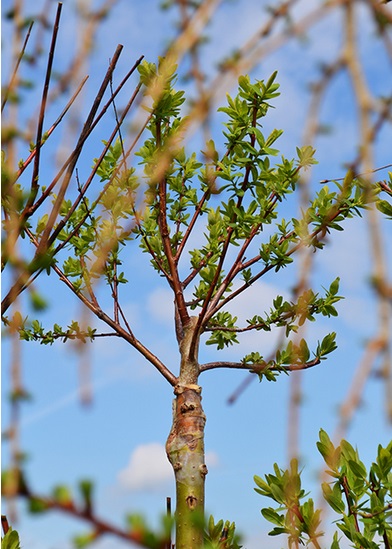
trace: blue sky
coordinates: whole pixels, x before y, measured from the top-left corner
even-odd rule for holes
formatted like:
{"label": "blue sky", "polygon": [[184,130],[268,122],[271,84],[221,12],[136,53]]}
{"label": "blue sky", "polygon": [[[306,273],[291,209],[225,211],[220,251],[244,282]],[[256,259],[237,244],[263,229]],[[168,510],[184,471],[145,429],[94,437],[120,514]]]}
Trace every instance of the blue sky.
{"label": "blue sky", "polygon": [[[130,346],[114,337],[96,341],[81,358],[78,348],[58,342],[51,347],[22,343],[23,380],[34,399],[22,407],[21,446],[29,455],[26,468],[32,487],[43,494],[60,482],[76,487],[79,478],[94,478],[96,486],[97,514],[120,524],[127,512],[142,512],[154,524],[165,507],[165,496],[174,496],[174,484],[162,449],[170,428],[172,389]],[[209,471],[206,488],[207,510],[218,517],[235,521],[239,531],[245,534],[244,546],[250,549],[262,546],[279,547],[284,543],[267,537],[268,525],[261,520],[260,508],[269,504],[254,493],[252,475],[270,473],[274,462],[286,466],[287,448],[289,379],[282,375],[276,384],[254,381],[234,406],[227,406],[227,399],[247,374],[235,371],[219,370],[202,374],[203,404],[207,416],[206,448]],[[340,275],[342,293],[338,319],[321,318],[306,331],[312,343],[331,331],[337,331],[339,348],[324,364],[303,374],[304,399],[301,414],[300,448],[305,468],[304,482],[312,490],[322,463],[315,448],[320,426],[332,435],[338,419],[338,407],[348,390],[352,376],[362,356],[364,343],[377,331],[377,315],[368,281],[370,273],[369,242],[366,224],[358,218],[346,224],[346,231],[334,234],[324,253],[315,257],[312,283],[316,292]],[[308,102],[307,85],[315,76],[314,68],[316,61],[330,62],[341,44],[340,20],[332,13],[327,20],[319,22],[305,44],[292,43],[274,52],[252,72],[252,78],[266,78],[278,68],[282,94],[265,124],[265,133],[277,126],[285,131],[279,143],[284,154],[292,157],[301,141]],[[100,31],[81,108],[88,106],[118,42],[125,46],[117,71],[123,75],[140,55],[153,62],[164,48],[175,14],[158,11],[158,1],[119,1]],[[172,317],[172,299],[167,287],[149,267],[147,258],[132,243],[123,265],[132,274],[130,286],[123,293],[124,308],[137,336],[176,372],[178,360]],[[351,87],[344,76],[336,78],[322,108],[322,121],[335,125],[334,135],[318,138],[316,145],[319,164],[312,174],[312,186],[317,190],[320,180],[344,175],[343,162],[354,159],[358,131]],[[263,1],[245,1],[222,2],[209,29],[213,37],[206,47],[203,65],[212,79],[215,63],[254,33],[264,17]],[[347,435],[367,464],[374,458],[378,443],[387,444],[392,434],[385,416],[385,393],[380,381],[373,377],[366,386],[363,402]],[[68,549],[70,535],[86,530],[86,525],[55,513],[31,518],[20,504],[18,525],[24,547],[32,549]],[[362,56],[373,93],[390,94],[391,69],[362,10],[358,22],[362,35]],[[277,293],[287,296],[297,275],[296,266],[258,282],[234,307],[239,317],[250,316],[250,309],[266,311]],[[45,276],[38,286],[51,305],[39,318],[48,329],[55,321],[64,326],[81,313],[81,307],[59,281]],[[68,0],[64,2],[55,66],[64,67],[78,43],[80,29],[74,16],[74,1]],[[236,361],[256,345],[266,355],[274,347],[274,335],[257,335],[257,342],[244,338],[242,346],[223,351],[221,357]],[[79,396],[80,361],[87,360],[91,366],[93,402],[89,407],[81,406]],[[379,166],[391,163],[390,147],[392,132],[390,126],[380,133],[374,162]],[[6,401],[10,363],[10,345],[3,339],[3,426],[7,426],[9,413]],[[3,79],[9,75],[8,25],[3,25]],[[95,549],[125,548],[124,544],[106,536],[96,544]],[[92,153],[85,169],[88,174],[97,143],[107,135],[103,124],[87,153]],[[297,6],[296,17],[301,18],[318,3],[301,1]],[[216,360],[216,352],[205,346],[201,351],[201,362]],[[392,243],[385,238],[389,270],[391,266]],[[220,134],[221,115],[213,127],[214,138]],[[3,444],[3,464],[8,463],[8,446]],[[47,121],[54,120],[60,109],[49,111]],[[194,136],[190,143],[201,149],[200,137]],[[3,13],[11,3],[2,1]],[[153,477],[149,460],[154,457]],[[384,236],[391,228],[383,224]]]}

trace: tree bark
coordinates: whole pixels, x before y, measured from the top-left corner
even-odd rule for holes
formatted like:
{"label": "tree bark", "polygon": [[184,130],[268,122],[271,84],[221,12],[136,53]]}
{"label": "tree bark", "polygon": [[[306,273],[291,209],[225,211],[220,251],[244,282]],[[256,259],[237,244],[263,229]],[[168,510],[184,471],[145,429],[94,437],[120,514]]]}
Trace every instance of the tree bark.
{"label": "tree bark", "polygon": [[205,477],[208,471],[205,463],[204,440],[204,430],[206,419],[201,403],[201,387],[197,384],[199,372],[199,366],[196,359],[189,360],[189,348],[193,335],[197,319],[192,317],[185,331],[180,347],[181,357],[181,367],[178,382],[174,389],[175,398],[173,402],[173,424],[166,445],[167,454],[174,471],[176,486],[176,549],[200,549],[203,545],[205,490]]}

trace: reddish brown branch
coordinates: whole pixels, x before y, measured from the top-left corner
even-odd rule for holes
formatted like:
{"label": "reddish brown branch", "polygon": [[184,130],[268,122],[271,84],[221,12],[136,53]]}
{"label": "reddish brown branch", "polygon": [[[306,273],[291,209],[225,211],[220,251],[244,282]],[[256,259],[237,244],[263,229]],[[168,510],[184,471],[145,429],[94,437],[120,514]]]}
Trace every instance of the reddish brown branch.
{"label": "reddish brown branch", "polygon": [[[189,321],[189,316],[186,305],[182,286],[180,280],[177,266],[171,244],[169,229],[167,221],[167,208],[166,204],[167,182],[164,173],[160,178],[158,183],[159,189],[159,205],[158,224],[164,250],[165,255],[168,263],[170,276],[168,281],[174,292],[176,306],[183,330]],[[157,120],[156,127],[157,150],[160,150],[162,146],[161,137],[161,122]]]}
{"label": "reddish brown branch", "polygon": [[[180,257],[191,234],[193,234],[193,230],[197,220],[202,213],[204,204],[210,197],[211,193],[211,189],[209,187],[204,193],[199,202],[194,213],[190,222],[179,245],[176,253],[175,260],[178,264]],[[216,179],[217,175],[222,169],[220,166],[217,166],[215,172],[214,176],[214,180]],[[231,147],[226,152],[222,160],[222,161],[231,153]],[[184,287],[187,285],[184,281]]]}
{"label": "reddish brown branch", "polygon": [[65,283],[67,286],[86,307],[98,318],[104,322],[116,332],[122,338],[129,343],[153,365],[172,386],[175,386],[177,382],[177,377],[147,348],[131,333],[127,332],[122,326],[117,323],[102,310],[103,309],[98,308],[91,302],[79,291],[75,290],[74,286],[65,275],[56,265],[52,267],[61,281]]}
{"label": "reddish brown branch", "polygon": [[1,523],[4,534],[8,534],[7,533],[9,529],[9,524],[6,516],[5,515],[1,515]]}
{"label": "reddish brown branch", "polygon": [[[272,264],[267,265],[260,271],[236,290],[232,292],[224,299],[217,303],[212,313],[214,314],[229,302],[236,297],[272,269],[276,267],[276,264],[272,263]],[[322,241],[328,231],[328,224],[334,220],[341,212],[340,208],[336,205],[332,210],[327,220],[309,235],[309,241],[313,242],[318,238],[317,242]],[[286,257],[290,257],[305,245],[301,240],[286,252]],[[259,254],[242,265],[240,271],[260,261],[261,257]],[[294,231],[292,231],[280,239],[279,244],[293,236]]]}
{"label": "reddish brown branch", "polygon": [[[148,532],[138,527],[133,530],[129,530],[123,529],[96,516],[91,509],[83,507],[79,507],[71,500],[63,503],[52,498],[42,496],[31,493],[26,486],[21,492],[20,495],[38,503],[47,511],[52,510],[60,511],[77,519],[83,520],[89,523],[93,530],[92,536],[96,539],[105,533],[135,544],[140,547],[148,547],[149,545],[145,542]],[[156,547],[159,549],[166,549],[167,545],[167,540],[162,540]]]}
{"label": "reddish brown branch", "polygon": [[50,233],[55,223],[73,172],[86,140],[88,136],[96,114],[105,92],[122,50],[123,46],[119,45],[116,50],[112,60],[94,101],[79,138],[63,181],[57,196],[48,220],[47,225],[43,232],[37,252],[38,255],[44,253],[47,247],[49,241]]}
{"label": "reddish brown branch", "polygon": [[[140,89],[140,84],[136,89],[125,108],[124,109],[120,118],[116,123],[115,127],[107,141],[105,141],[105,145],[90,174],[87,180],[79,192],[78,196],[64,218],[57,224],[56,228],[51,235],[49,241],[49,245],[53,244],[61,231],[65,226],[81,202],[92,182],[95,175],[108,151],[124,120],[133,104],[136,97]],[[55,253],[64,247],[83,225],[89,215],[88,211],[84,216],[67,239],[57,246]],[[118,166],[111,176],[110,180],[105,185],[94,202],[97,204],[118,175],[120,168]]]}
{"label": "reddish brown branch", "polygon": [[[41,254],[45,253],[45,248],[49,247],[53,243],[80,202],[92,180],[99,166],[99,162],[97,163],[88,180],[73,205],[67,216],[61,220],[56,227],[52,234],[50,234],[62,202],[58,200],[60,195],[64,195],[84,143],[99,120],[103,115],[122,87],[141,61],[143,57],[140,57],[112,95],[110,99],[93,122],[94,117],[105,90],[109,83],[112,74],[119,56],[121,52],[122,46],[118,46],[105,78],[98,93],[77,144],[73,152],[53,181],[39,199],[30,207],[29,211],[25,210],[25,217],[30,217],[49,195],[67,168],[67,173],[54,206],[35,255],[36,259]],[[2,314],[6,311],[17,295],[19,295],[32,273],[28,270],[21,274],[5,297],[2,302]],[[141,86],[138,86],[123,112],[119,122],[122,123],[131,106]],[[117,124],[100,158],[102,159],[106,153],[118,130]],[[86,219],[82,219],[74,231],[75,235]],[[65,246],[69,239],[65,242],[62,242],[58,247],[57,251]],[[119,165],[113,177],[118,173]]]}
{"label": "reddish brown branch", "polygon": [[[117,322],[104,312],[97,304],[90,300],[80,291],[75,289],[73,284],[57,265],[52,265],[51,268],[73,293],[96,317],[105,323],[116,332],[117,335],[129,343],[153,365],[172,386],[175,386],[177,382],[177,378],[160,360],[157,356],[156,356],[135,337],[131,330],[127,331]],[[34,245],[38,247],[38,243],[32,234],[28,232],[30,238]]]}
{"label": "reddish brown branch", "polygon": [[[44,137],[40,142],[41,149],[47,139],[53,132],[58,125],[59,125],[66,114],[81,91],[89,76],[86,76],[81,83],[59,116],[47,131],[45,132]],[[15,176],[14,182],[16,182],[20,176],[36,156],[37,147],[36,145],[31,152],[29,156],[23,163],[20,167]]]}
{"label": "reddish brown branch", "polygon": [[[230,225],[227,230],[227,235],[224,241],[217,268],[202,306],[202,309],[198,317],[197,325],[190,348],[190,356],[193,357],[195,355],[196,345],[201,330],[207,319],[207,312],[211,306],[211,300],[216,288],[223,269],[224,264],[234,230],[233,226],[237,219],[237,214],[235,213],[230,221]],[[252,158],[250,158],[249,163],[246,167],[244,177],[241,188],[243,192],[237,199],[237,208],[240,208],[242,204],[244,195],[249,185],[249,178],[251,171]],[[252,107],[252,116],[251,127],[255,128],[257,124],[257,115],[258,111],[257,98],[256,96],[254,105]],[[254,132],[250,136],[250,143],[253,147],[256,139]]]}
{"label": "reddish brown branch", "polygon": [[[126,82],[136,69],[144,57],[142,55],[135,63],[132,68],[117,87],[106,104],[102,108],[100,112],[96,117],[90,128],[86,132],[85,139],[87,139],[98,123],[106,113],[109,107]],[[64,164],[56,177],[37,200],[34,206],[34,211],[50,196],[53,190],[73,159],[76,152],[76,147]],[[119,170],[122,166],[121,162],[118,168]],[[109,76],[110,79],[111,74]]]}
{"label": "reddish brown branch", "polygon": [[40,161],[40,154],[42,138],[44,120],[47,102],[50,82],[52,71],[53,62],[62,8],[63,3],[58,3],[55,21],[53,29],[51,45],[49,49],[48,62],[46,71],[43,91],[38,122],[36,137],[35,141],[36,147],[32,177],[30,195],[27,201],[22,217],[23,218],[26,212],[28,212],[35,199],[38,192],[39,186],[38,182]]}
{"label": "reddish brown branch", "polygon": [[[342,481],[342,485],[344,494],[345,494],[347,505],[349,513],[348,514],[353,516],[354,518],[355,526],[355,530],[360,533],[360,530],[357,513],[355,509],[354,510],[351,501],[350,488],[348,482],[347,476],[343,476]],[[360,549],[362,549],[362,546],[360,546]]]}

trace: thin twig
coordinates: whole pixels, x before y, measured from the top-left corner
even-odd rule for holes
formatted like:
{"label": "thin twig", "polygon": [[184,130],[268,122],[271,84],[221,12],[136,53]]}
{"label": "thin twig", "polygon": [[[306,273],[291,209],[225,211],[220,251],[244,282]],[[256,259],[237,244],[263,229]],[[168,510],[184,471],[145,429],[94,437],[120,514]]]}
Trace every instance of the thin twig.
{"label": "thin twig", "polygon": [[1,515],[1,521],[2,527],[4,534],[8,534],[7,533],[9,529],[9,524],[6,515]]}
{"label": "thin twig", "polygon": [[[36,494],[30,491],[29,487],[25,487],[19,491],[21,496],[30,500],[40,502],[43,507],[48,510],[60,511],[75,518],[83,520],[90,524],[93,529],[94,540],[105,534],[109,534],[126,541],[131,542],[140,547],[146,547],[140,527],[136,527],[134,531],[130,529],[122,529],[114,524],[101,519],[94,514],[92,510],[83,506],[77,506],[72,500],[64,502]],[[157,549],[166,549],[166,540],[162,540],[160,544],[156,545]]]}
{"label": "thin twig", "polygon": [[49,51],[47,67],[45,77],[37,128],[35,143],[35,152],[30,194],[21,217],[25,218],[25,212],[28,212],[36,197],[39,187],[38,176],[39,178],[40,154],[44,120],[47,102],[49,87],[52,71],[54,57],[62,7],[62,3],[58,3],[55,21],[53,29],[51,45]]}
{"label": "thin twig", "polygon": [[[106,113],[113,100],[136,69],[143,58],[142,55],[135,63],[131,70],[127,74],[118,86],[109,100],[102,108],[100,112],[96,117],[90,128],[86,134],[86,140],[90,135],[98,123]],[[36,202],[34,206],[34,211],[39,208],[44,201],[49,197],[50,197],[54,188],[62,176],[72,160],[76,150],[75,148],[74,150],[62,167],[58,174]],[[131,105],[134,97],[133,95],[128,105]],[[122,166],[120,164],[116,170],[120,170]],[[138,87],[136,93],[138,93],[139,85]],[[133,145],[135,145],[135,141]]]}
{"label": "thin twig", "polygon": [[[41,148],[55,129],[61,122],[64,117],[81,91],[84,85],[89,77],[87,75],[82,81],[73,95],[61,113],[55,121],[48,130],[44,133],[44,137],[41,139],[40,146]],[[15,176],[14,182],[18,181],[17,180],[34,158],[36,155],[37,150],[37,146],[35,145],[29,156],[23,163],[20,167]]]}
{"label": "thin twig", "polygon": [[2,102],[1,109],[1,113],[3,111],[8,99],[8,97],[13,87],[16,78],[20,63],[24,55],[34,22],[33,20],[29,26],[28,31],[26,35],[25,40],[17,60],[13,73],[11,77],[8,85],[5,89]]}
{"label": "thin twig", "polygon": [[[237,214],[234,213],[230,222],[225,240],[224,240],[217,267],[213,279],[210,284],[208,291],[203,303],[201,311],[199,314],[196,327],[190,348],[190,354],[192,357],[195,353],[197,339],[202,328],[212,315],[216,302],[220,297],[219,293],[223,294],[229,283],[226,279],[220,286],[220,292],[218,291],[213,300],[212,297],[217,287],[223,268],[227,253],[231,243],[231,239],[234,232],[234,225],[237,220]],[[243,194],[238,197],[236,205],[237,209],[241,208],[244,196],[249,187],[249,179],[251,172],[251,167],[252,157],[246,167],[243,181],[241,187]],[[251,109],[251,127],[256,129],[258,109],[257,98],[256,96]],[[254,147],[256,137],[253,132],[250,136],[250,145]],[[231,269],[237,271],[237,264],[234,264]]]}
{"label": "thin twig", "polygon": [[292,364],[285,366],[281,366],[277,367],[268,365],[268,363],[255,364],[239,362],[234,362],[218,361],[206,363],[200,365],[200,372],[221,368],[235,369],[251,371],[255,373],[261,373],[265,370],[269,370],[275,372],[294,372],[309,369],[321,363],[320,359],[317,356],[315,359],[306,363],[296,364]]}
{"label": "thin twig", "polygon": [[[159,204],[158,225],[164,251],[169,267],[169,276],[168,281],[173,289],[177,309],[183,329],[189,321],[189,316],[185,302],[183,288],[180,281],[178,269],[172,248],[167,220],[167,210],[166,206],[167,192],[167,182],[164,173],[158,181],[159,195]],[[157,119],[156,126],[156,135],[157,151],[161,150],[162,146],[161,131],[161,121]]]}
{"label": "thin twig", "polygon": [[105,92],[122,50],[123,46],[119,45],[116,49],[114,56],[96,96],[77,143],[75,150],[61,186],[59,190],[48,220],[47,224],[43,232],[37,251],[38,256],[44,253],[47,247],[49,241],[50,233],[55,223],[73,172],[77,161],[88,136],[96,114]]}

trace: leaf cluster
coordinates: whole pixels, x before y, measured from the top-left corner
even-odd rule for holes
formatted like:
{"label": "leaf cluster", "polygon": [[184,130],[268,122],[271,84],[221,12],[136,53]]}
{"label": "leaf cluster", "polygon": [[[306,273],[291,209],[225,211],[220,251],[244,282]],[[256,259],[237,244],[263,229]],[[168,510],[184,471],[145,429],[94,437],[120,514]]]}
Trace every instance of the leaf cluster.
{"label": "leaf cluster", "polygon": [[43,345],[52,345],[57,339],[64,343],[69,340],[76,340],[85,343],[88,341],[93,341],[96,335],[97,330],[88,326],[86,329],[82,329],[77,321],[71,321],[66,330],[56,323],[55,323],[52,330],[45,330],[41,322],[36,319],[29,322],[27,318],[21,320],[18,328],[20,339],[27,341],[38,341]]}
{"label": "leaf cluster", "polygon": [[215,523],[214,517],[211,515],[206,526],[204,541],[204,547],[207,549],[239,549],[243,546],[239,545],[240,540],[239,536],[235,532],[235,523],[233,522],[220,520]]}
{"label": "leaf cluster", "polygon": [[21,549],[20,541],[18,532],[17,531],[12,529],[11,527],[7,532],[1,540],[1,548],[4,549]]}
{"label": "leaf cluster", "polygon": [[306,494],[301,484],[301,474],[298,468],[298,461],[294,458],[290,464],[290,469],[283,471],[274,463],[274,474],[265,474],[265,480],[256,475],[254,479],[257,486],[254,490],[261,495],[272,499],[280,506],[276,509],[269,507],[261,510],[263,517],[275,525],[273,529],[269,534],[273,536],[284,534],[288,536],[289,547],[295,547],[299,542],[308,544],[312,543],[318,548],[318,538],[323,534],[320,530],[320,510],[315,510],[313,500],[309,499],[303,503]]}
{"label": "leaf cluster", "polygon": [[[322,483],[323,495],[329,505],[339,516],[336,522],[339,529],[356,549],[377,549],[381,547],[390,548],[392,541],[392,441],[385,449],[379,444],[376,461],[367,469],[360,459],[358,452],[348,441],[342,440],[339,446],[335,447],[325,431],[321,429],[317,446],[328,467],[327,473],[335,480]],[[289,547],[294,547],[300,543],[320,547],[319,538],[324,534],[320,529],[320,510],[314,508],[313,500],[307,496],[301,485],[301,474],[296,460],[292,460],[289,470],[282,470],[274,463],[274,474],[267,474],[264,479],[256,475],[254,479],[257,486],[254,490],[261,495],[269,498],[278,504],[277,508],[268,507],[261,510],[262,516],[275,525],[270,535],[284,534],[288,536]],[[339,536],[336,531],[330,549],[339,549],[340,545]]]}
{"label": "leaf cluster", "polygon": [[340,515],[337,526],[356,548],[376,549],[380,547],[391,547],[392,541],[392,442],[386,447],[378,446],[376,459],[367,470],[358,453],[348,441],[342,440],[339,446],[335,447],[325,432],[320,430],[320,439],[317,446],[328,467],[327,473],[334,479],[331,483],[323,482],[322,487],[324,497],[332,509]]}
{"label": "leaf cluster", "polygon": [[[75,290],[80,291],[91,288],[93,281],[103,276],[109,284],[127,282],[123,272],[118,273],[118,266],[122,264],[120,253],[125,242],[130,239],[132,222],[130,228],[126,227],[125,223],[129,218],[134,216],[137,189],[139,184],[133,168],[127,169],[119,169],[120,158],[123,151],[121,142],[119,138],[113,145],[109,146],[107,153],[101,160],[95,159],[95,169],[100,178],[101,182],[106,182],[97,199],[91,203],[85,195],[76,208],[70,199],[64,200],[60,209],[60,215],[63,219],[61,231],[58,236],[59,245],[57,249],[71,250],[72,254],[62,261],[62,271],[67,278],[72,279]],[[36,235],[44,228],[47,220],[44,216],[37,224]]]}
{"label": "leaf cluster", "polygon": [[[298,298],[296,302],[284,300],[279,294],[273,301],[273,306],[264,316],[256,315],[246,321],[248,326],[241,328],[236,325],[237,317],[233,317],[229,312],[218,312],[210,321],[207,328],[212,333],[206,343],[210,345],[216,345],[220,349],[239,342],[237,335],[241,332],[253,330],[270,332],[273,327],[284,328],[286,337],[292,333],[297,333],[299,327],[307,321],[315,321],[315,315],[319,314],[329,317],[339,315],[334,305],[343,298],[338,293],[340,280],[338,276],[325,291],[325,296],[321,296],[310,289],[303,292]],[[325,340],[314,355],[321,359],[332,350]],[[277,363],[284,364],[290,364],[290,358],[293,354],[292,343],[284,358],[281,352],[277,357]],[[304,363],[309,359],[310,354],[306,342],[301,342],[300,347],[302,351],[298,355]],[[245,358],[244,362],[253,362],[253,359]]]}
{"label": "leaf cluster", "polygon": [[[379,211],[385,215],[388,219],[392,219],[392,202],[384,199],[379,198],[376,202],[376,206]],[[387,194],[387,195],[390,200],[392,197],[392,172],[388,172],[389,180],[379,183],[379,188],[380,192],[382,191]]]}
{"label": "leaf cluster", "polygon": [[[137,222],[134,231],[144,252],[149,253],[153,267],[173,285],[171,259],[176,269],[191,234],[195,232],[196,223],[201,222],[204,233],[204,243],[188,250],[191,272],[180,282],[183,292],[190,283],[194,283],[192,299],[186,303],[193,310],[200,308],[208,311],[205,328],[217,332],[223,317],[226,322],[219,334],[213,334],[207,344],[216,344],[219,349],[235,342],[234,323],[226,314],[213,318],[220,308],[234,296],[229,296],[235,279],[244,281],[236,296],[273,268],[276,272],[292,263],[294,254],[302,245],[322,249],[324,235],[332,229],[342,230],[341,222],[346,218],[359,213],[364,204],[363,194],[351,176],[335,192],[323,187],[300,219],[279,219],[278,206],[295,188],[302,170],[315,163],[314,150],[310,145],[297,149],[297,159],[285,159],[273,164],[271,159],[279,153],[273,146],[282,132],[275,129],[268,137],[263,134],[261,121],[271,107],[270,101],[279,95],[275,72],[268,81],[251,82],[249,77],[240,77],[238,93],[234,98],[227,96],[228,106],[219,109],[229,117],[226,126],[226,153],[220,157],[213,140],[207,143],[203,162],[199,161],[194,153],[187,155],[183,146],[179,146],[185,121],[179,113],[182,96],[177,96],[172,88],[175,73],[161,69],[166,66],[162,61],[158,67],[145,63],[140,67],[141,79],[148,86],[147,94],[154,96],[155,87],[150,84],[161,79],[159,101],[165,100],[165,109],[159,107],[159,115],[152,109],[152,117],[147,128],[151,134],[137,154],[141,157],[147,186],[146,196],[147,208]],[[314,295],[303,296],[320,312],[335,315],[334,300],[326,302],[322,311]],[[273,224],[275,229],[267,240],[262,238],[264,227]],[[258,252],[246,258],[250,246],[258,248]],[[216,207],[212,200],[216,193],[222,197]],[[263,325],[280,320],[267,320]],[[175,108],[169,106],[170,101],[174,102]]]}

